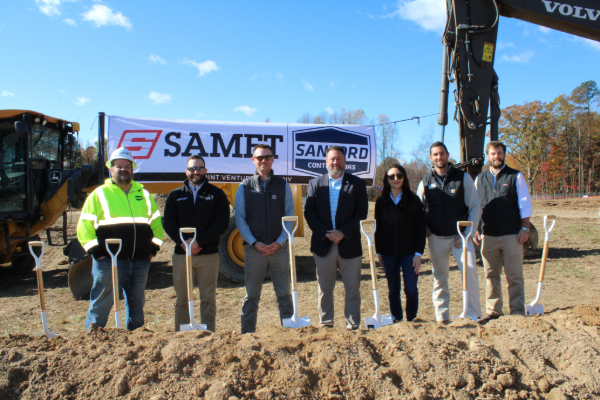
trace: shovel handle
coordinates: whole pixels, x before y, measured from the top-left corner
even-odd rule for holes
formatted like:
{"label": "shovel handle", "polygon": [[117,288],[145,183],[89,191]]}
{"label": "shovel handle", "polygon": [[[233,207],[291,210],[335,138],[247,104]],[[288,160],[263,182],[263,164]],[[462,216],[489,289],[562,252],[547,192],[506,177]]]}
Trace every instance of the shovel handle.
{"label": "shovel handle", "polygon": [[[295,292],[297,282],[296,269],[295,256],[293,248],[295,231],[297,230],[299,224],[299,220],[298,216],[285,216],[281,218],[283,227],[287,234],[289,239],[289,261],[290,265],[291,285],[291,290]],[[286,226],[285,222],[292,222],[294,229],[290,232]]]}
{"label": "shovel handle", "polygon": [[[122,243],[122,239],[108,238],[110,239],[105,239],[106,248],[111,257],[111,270],[112,274],[113,296],[113,301],[115,308],[116,312],[120,311],[119,294],[119,285],[117,259],[117,257],[121,250]],[[110,249],[109,245],[119,245],[117,253],[113,253]]]}
{"label": "shovel handle", "polygon": [[[548,254],[549,250],[549,244],[550,234],[557,220],[557,216],[553,215],[544,215],[544,222],[545,236],[543,252],[542,256],[542,260],[539,278],[539,282],[543,282]],[[548,220],[551,220],[552,222],[551,226],[548,229],[547,224]]]}
{"label": "shovel handle", "polygon": [[468,291],[468,285],[467,262],[467,253],[468,239],[474,229],[470,229],[468,234],[465,236],[460,228],[463,227],[472,227],[473,225],[472,221],[457,221],[457,230],[462,240],[462,254],[463,272],[462,276],[463,286],[463,291]]}
{"label": "shovel handle", "polygon": [[[368,250],[369,254],[370,266],[372,278],[372,289],[375,290],[377,289],[377,279],[375,266],[375,262],[373,254],[373,237],[376,230],[376,222],[375,218],[370,220],[361,220],[360,222],[361,232],[366,236],[368,244]],[[369,234],[364,230],[364,226],[373,225],[373,231]]]}
{"label": "shovel handle", "polygon": [[[45,243],[41,241],[29,241],[29,246],[30,252],[35,261],[36,265],[36,273],[38,292],[39,294],[41,311],[46,311],[45,300],[45,296],[43,283],[43,279],[41,265],[41,259],[44,253],[45,249]],[[36,255],[33,249],[35,247],[42,247],[41,251],[40,256]]]}

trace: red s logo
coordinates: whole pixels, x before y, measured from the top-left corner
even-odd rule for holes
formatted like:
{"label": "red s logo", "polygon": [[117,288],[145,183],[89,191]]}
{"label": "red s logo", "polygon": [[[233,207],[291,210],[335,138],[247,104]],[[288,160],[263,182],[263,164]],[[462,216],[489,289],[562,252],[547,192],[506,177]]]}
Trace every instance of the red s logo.
{"label": "red s logo", "polygon": [[149,159],[155,147],[162,132],[162,130],[125,130],[117,147],[126,147],[133,155],[133,159]]}

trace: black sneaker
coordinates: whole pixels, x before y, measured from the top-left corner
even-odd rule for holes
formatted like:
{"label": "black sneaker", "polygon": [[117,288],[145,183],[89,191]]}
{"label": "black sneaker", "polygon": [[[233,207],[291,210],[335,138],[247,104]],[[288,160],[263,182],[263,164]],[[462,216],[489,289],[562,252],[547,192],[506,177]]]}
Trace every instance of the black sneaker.
{"label": "black sneaker", "polygon": [[486,314],[477,321],[479,325],[480,324],[485,324],[490,321],[493,320],[497,319],[501,317],[501,315],[493,314]]}

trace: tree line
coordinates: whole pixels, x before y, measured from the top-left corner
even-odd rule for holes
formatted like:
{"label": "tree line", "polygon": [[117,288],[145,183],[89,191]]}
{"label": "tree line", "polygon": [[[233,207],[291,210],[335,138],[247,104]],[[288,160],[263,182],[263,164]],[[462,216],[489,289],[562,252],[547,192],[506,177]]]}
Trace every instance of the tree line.
{"label": "tree line", "polygon": [[527,179],[530,189],[534,194],[561,193],[569,194],[578,193],[584,194],[599,191],[600,163],[596,162],[597,155],[600,148],[600,90],[596,82],[591,80],[582,83],[569,94],[561,94],[552,101],[547,103],[539,101],[528,102],[521,105],[513,105],[502,110],[502,114],[499,123],[499,139],[505,143],[509,149],[507,164],[521,171]]}

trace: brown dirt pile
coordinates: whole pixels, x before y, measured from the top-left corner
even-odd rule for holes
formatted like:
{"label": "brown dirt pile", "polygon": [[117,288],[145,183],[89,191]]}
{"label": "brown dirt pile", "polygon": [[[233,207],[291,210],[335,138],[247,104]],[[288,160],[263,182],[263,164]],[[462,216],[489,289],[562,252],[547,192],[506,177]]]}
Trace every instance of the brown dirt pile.
{"label": "brown dirt pile", "polygon": [[129,332],[93,327],[89,332],[76,335],[69,340],[59,337],[49,340],[42,336],[11,334],[0,339],[0,399],[71,399],[80,398],[103,399],[122,397],[126,399],[261,399],[284,398],[333,399],[451,399],[490,398],[527,399],[599,398],[600,394],[599,321],[599,306],[578,306],[535,317],[506,316],[480,327],[470,321],[458,320],[447,326],[438,326],[433,322],[402,323],[371,331],[348,332],[344,330],[309,327],[296,330],[268,327],[255,334],[191,332],[181,333],[158,333],[145,329]]}

